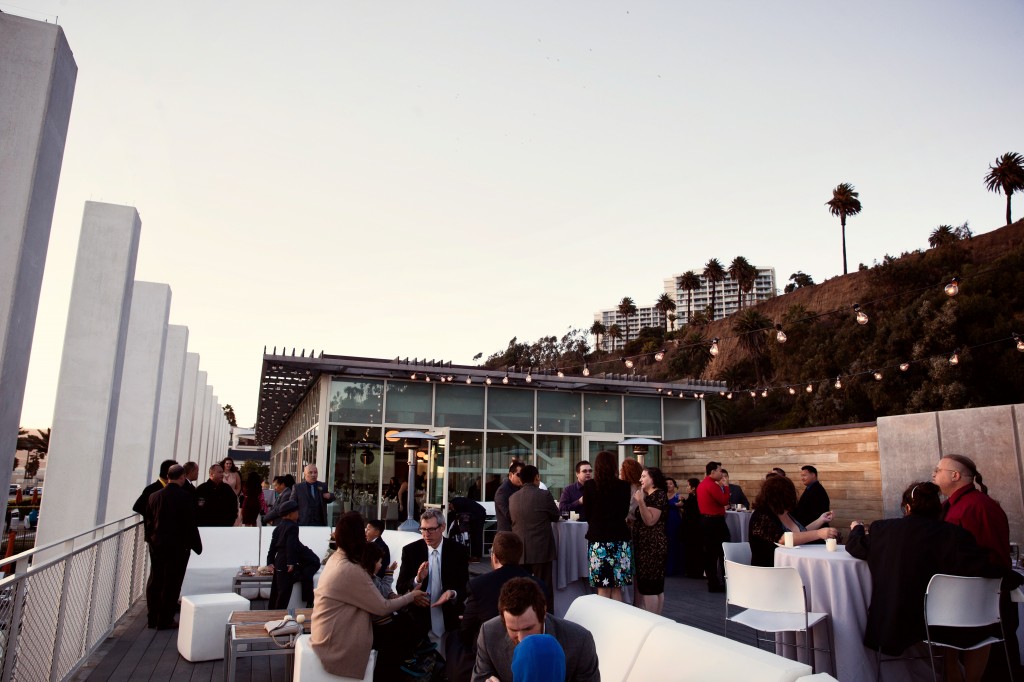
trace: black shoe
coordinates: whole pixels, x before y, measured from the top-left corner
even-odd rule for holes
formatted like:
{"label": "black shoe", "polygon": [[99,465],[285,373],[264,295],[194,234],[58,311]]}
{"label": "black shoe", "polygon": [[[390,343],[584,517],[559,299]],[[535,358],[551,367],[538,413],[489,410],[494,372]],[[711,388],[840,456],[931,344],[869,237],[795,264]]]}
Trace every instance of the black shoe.
{"label": "black shoe", "polygon": [[715,585],[709,584],[708,587],[708,592],[713,593],[725,593],[725,586],[720,584]]}

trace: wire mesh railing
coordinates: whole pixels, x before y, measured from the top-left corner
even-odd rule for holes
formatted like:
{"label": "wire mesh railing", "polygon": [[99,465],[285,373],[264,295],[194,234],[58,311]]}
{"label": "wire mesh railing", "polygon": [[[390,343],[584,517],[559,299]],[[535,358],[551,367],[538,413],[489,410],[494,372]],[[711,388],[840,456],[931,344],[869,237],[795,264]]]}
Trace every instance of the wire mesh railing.
{"label": "wire mesh railing", "polygon": [[147,560],[142,523],[134,515],[54,544],[34,548],[0,561],[0,604],[0,682],[47,682],[68,679],[109,635],[117,622],[143,593]]}

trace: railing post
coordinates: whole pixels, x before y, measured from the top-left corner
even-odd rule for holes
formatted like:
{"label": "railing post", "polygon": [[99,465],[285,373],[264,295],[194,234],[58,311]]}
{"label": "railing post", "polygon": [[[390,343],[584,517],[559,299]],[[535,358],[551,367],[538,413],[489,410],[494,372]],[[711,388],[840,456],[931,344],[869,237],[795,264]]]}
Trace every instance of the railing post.
{"label": "railing post", "polygon": [[[110,610],[108,616],[107,626],[110,627],[115,621],[115,615],[119,598],[119,588],[117,578],[117,568],[120,566],[122,553],[121,548],[121,544],[124,539],[124,520],[118,522],[116,538],[117,545],[114,564],[115,572],[111,589]],[[131,589],[131,573],[129,573],[129,593]]]}
{"label": "railing post", "polygon": [[29,556],[19,558],[15,565],[15,575],[20,577],[13,583],[14,595],[12,613],[12,618],[5,647],[1,680],[5,682],[10,682],[13,678],[16,665],[17,651],[21,626],[21,617],[25,601],[27,582],[25,575],[29,567]]}
{"label": "railing post", "polygon": [[64,542],[64,565],[57,619],[50,670],[50,678],[51,682],[57,679],[57,665],[59,661],[62,645],[66,606],[68,597],[67,593],[71,570],[71,562],[74,550],[74,538]]}

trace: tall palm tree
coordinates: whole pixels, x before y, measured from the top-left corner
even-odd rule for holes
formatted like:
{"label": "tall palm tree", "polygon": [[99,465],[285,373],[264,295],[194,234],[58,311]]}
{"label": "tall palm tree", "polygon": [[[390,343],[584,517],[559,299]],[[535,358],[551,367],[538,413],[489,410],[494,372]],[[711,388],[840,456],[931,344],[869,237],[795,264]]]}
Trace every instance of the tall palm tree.
{"label": "tall palm tree", "polygon": [[744,293],[751,293],[756,282],[757,274],[757,269],[745,257],[737,256],[731,263],[728,270],[729,275],[737,284],[739,291],[739,308],[743,309],[744,301]]}
{"label": "tall palm tree", "polygon": [[931,232],[928,241],[930,247],[934,248],[954,243],[960,240],[951,225],[940,225]]}
{"label": "tall palm tree", "polygon": [[676,304],[672,297],[667,293],[662,293],[655,303],[654,308],[660,312],[665,318],[665,331],[668,332],[668,314],[676,309]]}
{"label": "tall palm tree", "polygon": [[716,307],[717,283],[724,281],[727,273],[720,261],[715,258],[711,258],[707,263],[703,271],[703,276],[708,282],[711,288],[711,318],[713,321],[716,317]]}
{"label": "tall palm tree", "polygon": [[607,330],[604,324],[599,321],[595,321],[592,325],[589,331],[596,337],[596,346],[599,350],[601,347],[601,336],[605,334]]}
{"label": "tall palm tree", "polygon": [[629,320],[630,316],[638,314],[638,310],[636,305],[632,298],[627,296],[628,297],[623,297],[618,306],[618,314],[625,317],[626,321],[625,340],[629,342]]}
{"label": "tall palm tree", "polygon": [[830,207],[831,214],[839,217],[841,221],[843,261],[843,275],[847,274],[847,259],[845,237],[846,218],[861,213],[862,205],[859,199],[859,194],[850,183],[840,183],[833,191],[833,198],[825,204]]}
{"label": "tall palm tree", "polygon": [[755,309],[749,309],[736,317],[731,329],[738,337],[738,343],[749,355],[754,367],[757,383],[760,385],[764,383],[764,365],[768,355],[768,335],[773,328],[771,320]]}
{"label": "tall palm tree", "polygon": [[995,164],[989,167],[989,172],[984,178],[988,191],[1006,194],[1006,215],[1007,225],[1011,224],[1012,220],[1011,211],[1011,195],[1016,191],[1024,192],[1024,156],[1015,152],[1009,152],[997,158]]}
{"label": "tall palm tree", "polygon": [[691,269],[676,279],[677,288],[687,291],[687,323],[689,323],[692,314],[693,300],[693,291],[700,289],[701,285],[700,277]]}
{"label": "tall palm tree", "polygon": [[621,339],[623,334],[621,327],[617,324],[613,324],[607,328],[607,336],[613,340],[611,345],[611,349],[614,350],[615,348],[615,340]]}

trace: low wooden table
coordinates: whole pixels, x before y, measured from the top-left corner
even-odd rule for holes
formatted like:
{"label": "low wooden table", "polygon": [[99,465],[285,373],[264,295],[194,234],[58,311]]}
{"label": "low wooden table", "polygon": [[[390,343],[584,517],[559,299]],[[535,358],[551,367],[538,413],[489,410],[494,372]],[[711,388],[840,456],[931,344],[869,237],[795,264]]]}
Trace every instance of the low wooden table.
{"label": "low wooden table", "polygon": [[242,596],[242,588],[256,588],[259,595],[258,590],[264,587],[271,588],[273,583],[273,573],[263,574],[247,575],[240,570],[233,578],[232,587],[233,592]]}
{"label": "low wooden table", "polygon": [[[225,681],[232,682],[235,678],[236,667],[238,658],[283,655],[293,659],[294,647],[279,647],[265,629],[265,623],[272,620],[279,620],[288,614],[288,610],[257,610],[255,611],[236,611],[232,612],[226,625],[225,642]],[[294,610],[294,615],[304,615],[306,619],[303,625],[303,634],[310,634],[312,609],[304,608]],[[288,666],[288,680],[292,675],[292,667]],[[255,650],[254,645],[263,645]]]}

